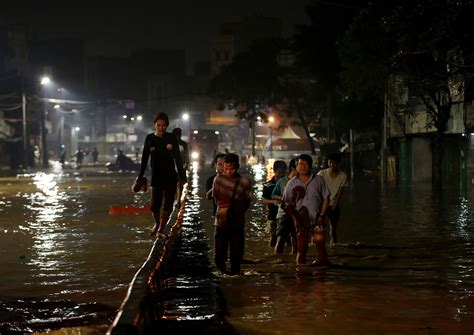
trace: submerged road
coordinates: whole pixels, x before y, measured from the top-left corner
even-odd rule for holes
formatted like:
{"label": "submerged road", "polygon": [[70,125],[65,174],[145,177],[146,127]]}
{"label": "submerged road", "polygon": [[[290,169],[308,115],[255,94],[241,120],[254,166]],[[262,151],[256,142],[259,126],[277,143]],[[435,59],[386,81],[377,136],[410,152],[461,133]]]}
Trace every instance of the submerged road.
{"label": "submerged road", "polygon": [[[267,172],[264,166],[257,165],[240,170],[252,178],[255,198],[247,214],[245,257],[242,276],[232,277],[218,275],[212,261],[212,232],[211,203],[204,198],[204,180],[212,171],[204,170],[192,175],[182,220],[181,243],[176,245],[176,255],[161,280],[152,284],[161,290],[159,299],[149,302],[162,315],[150,323],[151,331],[173,333],[180,329],[204,333],[279,334],[408,334],[473,334],[474,325],[474,193],[449,190],[433,193],[429,187],[417,185],[404,189],[388,185],[384,188],[370,180],[357,178],[344,194],[338,246],[327,248],[333,267],[297,266],[288,249],[282,255],[274,255],[265,232],[265,209],[259,202]],[[149,214],[108,215],[109,205],[140,207],[148,203],[150,193],[134,194],[129,190],[134,174],[101,172],[97,170],[51,171],[0,179],[0,248],[1,258],[0,277],[0,334],[19,334],[63,328],[60,334],[77,334],[80,326],[82,334],[104,334],[110,326],[133,278],[157,241],[149,238],[148,231],[152,222]],[[309,256],[315,255],[310,245]]]}
{"label": "submerged road", "polygon": [[183,198],[184,202],[181,208],[178,204],[169,223],[170,238],[165,240],[157,240],[148,260],[134,278],[130,292],[124,303],[118,317],[109,331],[111,334],[150,333],[170,334],[190,332],[194,334],[231,334],[235,333],[226,318],[227,314],[224,297],[219,287],[219,280],[213,271],[213,267],[210,261],[210,247],[211,243],[202,222],[211,220],[210,212],[202,209],[201,189],[198,184],[199,179],[197,174],[193,174],[193,178]]}
{"label": "submerged road", "polygon": [[[340,233],[341,243],[327,250],[334,266],[320,268],[309,265],[297,266],[288,249],[281,255],[273,255],[272,249],[268,247],[264,228],[265,212],[259,203],[262,181],[266,178],[263,167],[242,171],[253,177],[255,200],[247,215],[245,263],[242,276],[219,275],[212,261],[212,228],[211,203],[203,198],[204,174],[195,175],[190,185],[182,226],[182,237],[170,276],[165,280],[160,297],[163,316],[152,324],[147,333],[173,334],[177,331],[188,331],[201,334],[348,334],[427,334],[471,334],[474,330],[474,275],[471,271],[474,257],[473,222],[474,212],[472,194],[435,194],[426,189],[418,189],[416,194],[395,189],[380,190],[377,185],[356,185],[349,190],[343,203],[344,215]],[[314,247],[310,245],[309,255],[314,255]]]}

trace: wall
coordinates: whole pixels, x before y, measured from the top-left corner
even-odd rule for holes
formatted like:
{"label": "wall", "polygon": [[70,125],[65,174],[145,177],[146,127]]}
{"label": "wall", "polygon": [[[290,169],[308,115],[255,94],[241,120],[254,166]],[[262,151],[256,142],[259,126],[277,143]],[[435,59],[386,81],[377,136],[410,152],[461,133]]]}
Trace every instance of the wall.
{"label": "wall", "polygon": [[432,168],[432,156],[430,142],[429,138],[413,138],[411,143],[412,155],[412,166],[411,164],[412,174],[411,179],[413,183],[422,182],[431,182]]}
{"label": "wall", "polygon": [[474,133],[472,133],[468,135],[468,140],[464,154],[466,155],[466,170],[467,178],[466,185],[468,189],[474,189]]}

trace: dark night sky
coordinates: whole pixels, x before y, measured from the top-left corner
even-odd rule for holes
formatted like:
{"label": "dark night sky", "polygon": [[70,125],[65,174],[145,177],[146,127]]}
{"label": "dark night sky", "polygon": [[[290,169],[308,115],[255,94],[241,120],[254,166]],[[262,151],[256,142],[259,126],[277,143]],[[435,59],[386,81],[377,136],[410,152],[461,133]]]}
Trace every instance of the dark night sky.
{"label": "dark night sky", "polygon": [[[236,1],[216,0],[190,0],[154,1],[156,9],[149,3],[135,1],[125,4],[115,4],[107,7],[99,0],[89,5],[83,1],[72,2],[64,1],[58,6],[46,1],[32,3],[22,8],[11,4],[9,9],[2,8],[3,14],[11,18],[22,18],[33,25],[35,31],[48,38],[73,37],[86,39],[86,52],[90,55],[112,55],[127,56],[132,48],[148,47],[163,48],[185,48],[188,56],[188,70],[195,61],[208,59],[209,40],[217,34],[219,24],[230,18],[258,13],[268,16],[281,18],[283,22],[283,32],[285,37],[292,35],[294,24],[307,24],[308,20],[303,7],[311,0],[240,0]],[[102,4],[99,8],[96,3]]]}

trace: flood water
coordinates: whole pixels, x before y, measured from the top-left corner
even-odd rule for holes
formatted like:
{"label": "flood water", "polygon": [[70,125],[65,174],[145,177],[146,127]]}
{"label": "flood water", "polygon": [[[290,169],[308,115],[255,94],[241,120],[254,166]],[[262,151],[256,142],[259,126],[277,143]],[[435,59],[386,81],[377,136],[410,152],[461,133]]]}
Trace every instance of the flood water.
{"label": "flood water", "polygon": [[[296,266],[293,255],[274,256],[266,243],[261,217],[261,206],[255,204],[251,209],[247,232],[246,257],[257,263],[244,266],[247,276],[225,280],[221,283],[227,299],[231,322],[241,334],[461,334],[474,334],[474,193],[460,194],[455,192],[433,193],[428,186],[416,186],[404,191],[394,187],[383,188],[369,180],[361,180],[347,189],[341,205],[342,215],[339,227],[339,244],[327,249],[334,266],[327,268],[318,268],[310,265]],[[257,185],[261,185],[262,173],[258,168],[254,170]],[[314,256],[314,248],[310,248],[309,255]],[[258,186],[255,194],[262,194]]]}
{"label": "flood water", "polygon": [[[319,268],[309,265],[295,266],[294,255],[286,254],[275,256],[269,247],[264,225],[265,211],[259,203],[263,182],[267,177],[263,165],[241,171],[253,177],[255,200],[248,214],[244,271],[241,277],[218,277],[218,284],[225,297],[229,323],[242,334],[474,334],[474,243],[474,196],[472,191],[463,194],[451,191],[436,195],[427,187],[417,186],[407,190],[391,187],[382,188],[371,180],[359,180],[347,189],[342,202],[342,215],[339,230],[339,244],[327,249],[334,266]],[[82,172],[63,174],[59,171],[0,179],[0,276],[0,333],[29,331],[81,325],[108,326],[125,295],[128,283],[146,258],[154,241],[146,235],[151,223],[149,214],[108,215],[109,204],[143,206],[148,200],[148,194],[134,194],[129,190],[133,175]],[[202,197],[204,181],[211,171],[202,171],[191,185],[189,204],[191,210],[182,226],[194,227],[200,219],[208,240],[212,242],[211,203]],[[192,230],[183,235],[192,239]],[[315,255],[311,245],[308,256]]]}
{"label": "flood water", "polygon": [[131,204],[138,207],[148,202],[148,194],[134,194],[129,190],[135,176],[125,173],[108,174],[104,171],[70,170],[62,172],[59,168],[48,173],[40,173],[0,179],[0,334],[17,333],[82,325],[109,325],[126,294],[127,286],[149,253],[153,241],[147,234],[147,229],[151,226],[150,215],[109,215],[109,205],[123,207]]}

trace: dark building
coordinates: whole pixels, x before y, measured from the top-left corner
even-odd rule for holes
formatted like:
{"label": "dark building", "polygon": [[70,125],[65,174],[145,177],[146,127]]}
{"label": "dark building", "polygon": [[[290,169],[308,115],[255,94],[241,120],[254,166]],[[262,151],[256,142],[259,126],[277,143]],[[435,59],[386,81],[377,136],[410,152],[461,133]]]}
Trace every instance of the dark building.
{"label": "dark building", "polygon": [[144,136],[152,127],[153,116],[159,111],[166,112],[171,118],[176,118],[186,103],[190,90],[189,81],[185,74],[186,58],[184,50],[142,49],[133,51],[130,57],[98,57],[88,58],[86,76],[87,89],[91,97],[98,102],[95,114],[95,133],[90,136],[106,154],[112,154],[120,147],[126,154],[141,146]]}
{"label": "dark building", "polygon": [[[26,123],[26,114],[22,114],[26,109],[26,104],[23,105],[22,97],[29,87],[28,81],[29,73],[28,54],[29,52],[27,34],[26,28],[23,25],[10,23],[0,22],[0,150],[3,154],[0,157],[0,166],[9,166],[12,168],[16,168],[24,164],[25,145],[29,148],[31,142],[37,134],[37,130],[33,125],[33,121],[26,124],[28,132],[24,132],[22,125],[24,120]],[[29,112],[31,121],[35,118]]]}

